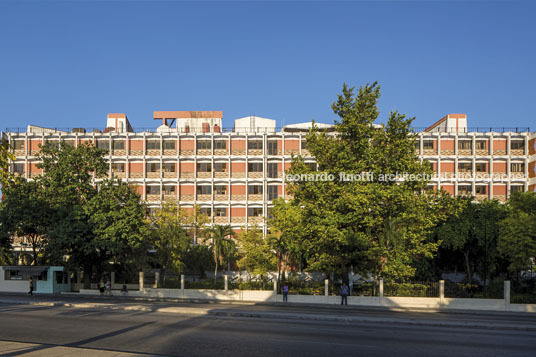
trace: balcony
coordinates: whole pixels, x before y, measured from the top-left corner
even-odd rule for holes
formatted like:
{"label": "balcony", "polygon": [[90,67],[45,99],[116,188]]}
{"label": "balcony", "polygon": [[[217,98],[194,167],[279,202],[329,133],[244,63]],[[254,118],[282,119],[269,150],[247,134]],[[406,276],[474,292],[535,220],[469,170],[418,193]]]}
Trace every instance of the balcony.
{"label": "balcony", "polygon": [[231,196],[231,200],[234,201],[246,201],[246,195],[244,194],[245,195],[232,194]]}
{"label": "balcony", "polygon": [[263,172],[261,171],[257,172],[248,172],[248,178],[263,178]]}
{"label": "balcony", "polygon": [[262,201],[263,199],[263,195],[261,194],[249,194],[248,196],[248,200],[251,201]]}
{"label": "balcony", "polygon": [[225,172],[214,172],[214,178],[227,178],[229,177],[229,173],[224,171]]}
{"label": "balcony", "polygon": [[147,172],[146,175],[147,178],[160,178],[161,176],[161,172],[159,171],[155,171],[157,172]]}
{"label": "balcony", "polygon": [[236,156],[245,156],[246,154],[246,150],[244,149],[235,149],[231,150],[231,155]]}
{"label": "balcony", "polygon": [[180,178],[183,179],[193,179],[194,177],[194,172],[180,172]]}
{"label": "balcony", "polygon": [[164,201],[170,202],[178,200],[177,199],[177,198],[176,194],[172,193],[174,194],[164,194]]}
{"label": "balcony", "polygon": [[210,172],[202,172],[198,171],[197,173],[197,177],[200,178],[212,178],[212,172],[208,171]]}
{"label": "balcony", "polygon": [[231,223],[246,223],[246,217],[242,217],[238,216],[240,217],[232,217],[231,219]]}
{"label": "balcony", "polygon": [[177,150],[173,149],[165,149],[164,152],[164,156],[176,156],[177,154]]}
{"label": "balcony", "polygon": [[218,216],[214,217],[214,223],[221,224],[227,224],[229,220],[228,217],[224,216]]}
{"label": "balcony", "polygon": [[167,171],[163,172],[163,178],[177,178],[177,172],[173,171]]}
{"label": "balcony", "polygon": [[215,149],[214,151],[214,155],[217,156],[224,156],[228,155],[228,150],[226,149]]}
{"label": "balcony", "polygon": [[197,151],[197,155],[202,156],[211,156],[212,154],[212,149],[198,149]]}
{"label": "balcony", "polygon": [[232,172],[231,177],[232,178],[244,178],[246,177],[246,173],[244,172]]}
{"label": "balcony", "polygon": [[147,194],[147,198],[146,200],[150,202],[157,202],[161,200],[161,195],[159,194]]}
{"label": "balcony", "polygon": [[197,201],[211,201],[212,199],[212,194],[198,194],[197,197]]}
{"label": "balcony", "polygon": [[228,201],[228,195],[226,194],[215,194],[214,196],[214,200],[217,201]]}
{"label": "balcony", "polygon": [[180,197],[180,201],[185,201],[189,202],[194,201],[194,195],[192,194],[181,194]]}
{"label": "balcony", "polygon": [[179,154],[182,156],[194,156],[195,152],[193,149],[180,149]]}

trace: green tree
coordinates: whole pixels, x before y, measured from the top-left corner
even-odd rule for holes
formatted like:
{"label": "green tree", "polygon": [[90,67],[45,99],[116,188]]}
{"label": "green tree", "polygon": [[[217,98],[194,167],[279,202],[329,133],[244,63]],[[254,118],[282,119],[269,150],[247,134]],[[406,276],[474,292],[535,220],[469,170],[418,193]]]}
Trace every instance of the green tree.
{"label": "green tree", "polygon": [[[351,266],[362,274],[371,273],[379,274],[376,267],[383,266],[383,274],[390,278],[403,279],[413,276],[415,272],[412,262],[423,257],[431,257],[436,251],[439,244],[426,241],[427,234],[440,220],[445,219],[449,211],[450,197],[445,193],[426,190],[428,175],[432,174],[429,163],[420,161],[415,152],[415,136],[411,128],[413,118],[391,111],[385,124],[374,124],[379,115],[377,101],[380,95],[379,86],[375,83],[360,88],[355,96],[354,89],[344,85],[342,93],[332,107],[339,120],[335,122],[336,136],[314,127],[307,136],[307,148],[317,160],[318,172],[312,171],[301,157],[294,158],[290,171],[290,175],[306,175],[310,180],[288,180],[289,193],[293,195],[292,206],[301,210],[303,232],[302,239],[307,236],[310,248],[306,258],[309,270],[340,273],[345,281]],[[400,249],[396,251],[379,241],[384,235],[384,221],[391,218],[400,221],[404,229],[399,235]],[[324,174],[329,180],[314,180],[314,174]],[[397,179],[397,174],[407,174],[406,179]],[[392,256],[380,265],[381,260],[388,256]]]}
{"label": "green tree", "polygon": [[452,254],[461,253],[461,263],[467,275],[468,284],[471,284],[473,275],[476,271],[482,279],[486,280],[495,274],[497,265],[497,248],[498,228],[497,223],[506,216],[506,210],[504,206],[497,201],[488,200],[478,203],[473,202],[472,198],[465,198],[461,197],[456,199],[459,201],[461,209],[458,213],[453,215],[443,224],[438,227],[437,232],[437,236],[445,250],[445,254]]}
{"label": "green tree", "polygon": [[520,279],[520,272],[531,268],[536,257],[536,192],[527,192],[523,193],[516,193],[512,195],[508,202],[510,210],[508,216],[499,223],[499,232],[498,249],[499,253],[507,259],[509,263],[508,270],[514,275],[516,279]]}
{"label": "green tree", "polygon": [[158,209],[152,218],[153,234],[153,241],[158,259],[163,271],[163,284],[165,284],[167,275],[169,271],[177,273],[181,273],[184,266],[184,258],[192,243],[192,239],[188,233],[187,226],[192,220],[184,209],[180,209],[178,205],[174,203],[166,203],[159,209]]}
{"label": "green tree", "polygon": [[15,160],[15,155],[12,153],[11,148],[7,140],[3,136],[0,140],[0,184],[3,190],[8,186],[10,182],[14,180],[13,174],[9,171],[9,167],[11,163]]}
{"label": "green tree", "polygon": [[52,210],[46,198],[44,189],[37,182],[32,181],[20,180],[5,187],[4,192],[4,200],[0,203],[1,207],[0,226],[3,232],[1,236],[8,237],[17,237],[21,241],[21,245],[30,247],[32,251],[32,265],[38,265],[39,259],[48,241],[48,228],[52,223]]}
{"label": "green tree", "polygon": [[210,240],[210,243],[213,255],[215,265],[214,276],[215,282],[217,278],[218,267],[224,265],[224,261],[226,257],[228,257],[230,251],[234,249],[235,242],[231,238],[235,236],[235,234],[230,225],[216,225],[206,229],[206,239]]}
{"label": "green tree", "polygon": [[241,257],[238,262],[239,267],[257,276],[264,277],[268,272],[273,271],[276,267],[277,259],[267,240],[264,240],[262,231],[256,226],[254,226],[242,231],[238,240]]}

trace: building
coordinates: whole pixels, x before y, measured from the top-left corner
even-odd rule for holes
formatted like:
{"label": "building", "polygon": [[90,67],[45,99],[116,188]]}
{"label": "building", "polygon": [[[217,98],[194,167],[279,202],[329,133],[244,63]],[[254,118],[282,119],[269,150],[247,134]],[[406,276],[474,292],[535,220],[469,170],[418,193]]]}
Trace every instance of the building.
{"label": "building", "polygon": [[[178,202],[183,207],[191,207],[198,203],[215,224],[231,224],[236,231],[245,225],[257,224],[266,229],[264,222],[273,199],[285,196],[284,172],[290,167],[292,154],[302,154],[308,164],[315,165],[314,159],[306,149],[305,137],[312,123],[291,124],[277,130],[275,120],[253,116],[236,119],[231,130],[222,127],[222,111],[156,111],[153,118],[163,123],[156,129],[133,130],[125,114],[109,114],[105,130],[86,130],[81,128],[57,130],[30,126],[25,130],[8,130],[4,135],[14,148],[16,157],[13,169],[16,173],[30,179],[41,173],[35,156],[41,145],[63,141],[70,145],[94,142],[99,148],[108,149],[109,174],[122,179],[135,186],[150,207],[156,207],[166,201]],[[454,195],[474,195],[477,199],[494,198],[504,201],[512,192],[534,190],[536,182],[535,171],[535,134],[527,128],[468,128],[466,114],[449,114],[431,126],[417,131],[416,152],[421,159],[429,160],[436,175],[430,183],[431,188],[442,188]],[[323,130],[333,131],[333,125],[319,124]]]}

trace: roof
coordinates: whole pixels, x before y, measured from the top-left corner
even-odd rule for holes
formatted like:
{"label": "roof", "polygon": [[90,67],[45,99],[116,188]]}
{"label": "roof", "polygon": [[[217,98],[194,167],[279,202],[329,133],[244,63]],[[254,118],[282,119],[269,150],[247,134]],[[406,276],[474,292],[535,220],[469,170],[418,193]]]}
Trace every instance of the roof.
{"label": "roof", "polygon": [[153,119],[179,119],[177,118],[183,119],[187,119],[192,118],[190,119],[201,118],[222,118],[223,114],[222,111],[153,111]]}

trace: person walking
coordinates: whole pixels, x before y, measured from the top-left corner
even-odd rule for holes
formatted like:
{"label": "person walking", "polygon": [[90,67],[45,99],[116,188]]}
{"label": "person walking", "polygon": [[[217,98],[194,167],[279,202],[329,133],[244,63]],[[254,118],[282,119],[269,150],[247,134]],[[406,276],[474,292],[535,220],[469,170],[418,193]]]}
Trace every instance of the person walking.
{"label": "person walking", "polygon": [[105,287],[104,281],[101,279],[98,286],[101,297],[102,296],[104,295]]}
{"label": "person walking", "polygon": [[105,288],[105,295],[108,296],[112,296],[112,285],[110,280],[109,279],[106,281]]}
{"label": "person walking", "polygon": [[347,302],[347,297],[349,293],[349,289],[345,282],[344,284],[343,282],[341,290],[341,295],[342,299],[341,300],[341,305],[348,305]]}
{"label": "person walking", "polygon": [[285,283],[285,285],[283,287],[283,302],[288,302],[288,296],[289,288],[287,283]]}
{"label": "person walking", "polygon": [[34,278],[30,277],[29,282],[29,290],[28,295],[32,295],[33,297],[34,285],[33,279]]}

